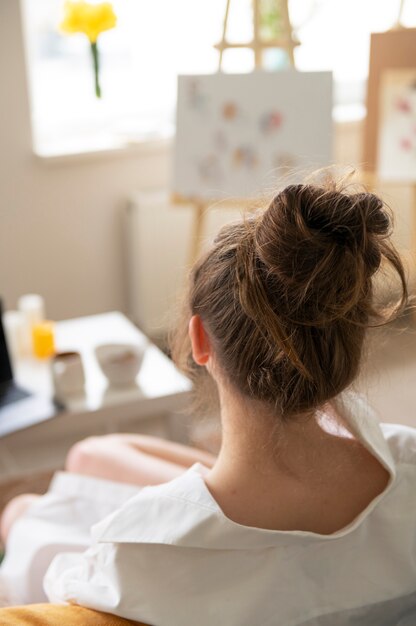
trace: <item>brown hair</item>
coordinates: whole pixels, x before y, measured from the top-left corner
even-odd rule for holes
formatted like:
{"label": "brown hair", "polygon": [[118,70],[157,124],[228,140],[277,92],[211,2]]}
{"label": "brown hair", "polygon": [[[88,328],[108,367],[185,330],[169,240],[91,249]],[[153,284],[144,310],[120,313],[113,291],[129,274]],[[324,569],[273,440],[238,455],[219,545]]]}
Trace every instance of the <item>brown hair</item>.
{"label": "brown hair", "polygon": [[[358,373],[366,328],[388,322],[403,309],[407,301],[406,276],[399,256],[390,240],[392,221],[390,212],[378,196],[365,192],[349,192],[333,183],[325,185],[290,185],[275,196],[265,211],[222,228],[212,247],[196,264],[191,273],[190,287],[182,323],[173,341],[172,356],[180,368],[196,382],[206,371],[193,362],[186,330],[191,314],[199,314],[213,346],[221,371],[238,392],[269,404],[285,419],[308,413],[321,406],[347,388]],[[394,307],[377,307],[374,302],[373,278],[385,260],[400,278],[401,295]]]}

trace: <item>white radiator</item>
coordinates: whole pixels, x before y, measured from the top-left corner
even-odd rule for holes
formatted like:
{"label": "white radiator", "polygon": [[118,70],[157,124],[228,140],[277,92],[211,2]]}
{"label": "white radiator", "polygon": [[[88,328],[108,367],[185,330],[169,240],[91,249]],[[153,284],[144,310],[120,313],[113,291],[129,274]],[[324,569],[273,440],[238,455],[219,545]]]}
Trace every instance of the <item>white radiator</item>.
{"label": "white radiator", "polygon": [[170,322],[169,316],[184,282],[192,222],[190,207],[179,207],[171,205],[168,192],[157,190],[136,193],[131,197],[126,209],[125,221],[126,241],[128,314],[150,337],[161,336],[166,332]]}
{"label": "white radiator", "polygon": [[[138,192],[132,195],[125,210],[125,233],[127,268],[127,298],[129,315],[149,337],[161,337],[169,329],[179,296],[184,287],[190,254],[193,219],[193,212],[191,206],[179,206],[171,204],[169,194],[166,190],[152,190]],[[209,209],[206,215],[204,233],[204,245],[211,240],[222,224],[239,218],[240,210],[221,207]]]}

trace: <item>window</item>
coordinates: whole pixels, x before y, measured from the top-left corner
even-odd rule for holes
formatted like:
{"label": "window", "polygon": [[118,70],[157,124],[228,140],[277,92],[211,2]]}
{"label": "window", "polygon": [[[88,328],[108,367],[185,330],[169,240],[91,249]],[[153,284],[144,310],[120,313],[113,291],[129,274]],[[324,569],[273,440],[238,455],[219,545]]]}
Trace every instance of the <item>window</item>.
{"label": "window", "polygon": [[[94,94],[89,44],[83,35],[60,35],[58,28],[62,13],[63,0],[23,0],[35,148],[43,154],[55,154],[108,148],[152,138],[169,136],[173,133],[177,73],[211,73],[218,69],[218,53],[213,46],[221,37],[225,0],[112,0],[118,19],[118,27],[100,36],[102,100],[98,102]],[[290,9],[293,23],[302,44],[296,51],[296,66],[302,70],[333,70],[336,83],[336,103],[362,105],[367,71],[370,32],[390,28],[397,18],[400,0],[291,0]],[[251,36],[251,0],[231,0],[230,22],[228,36],[230,40],[249,40]],[[229,50],[224,55],[224,71],[252,71],[253,56],[250,50]],[[404,8],[403,20],[406,25],[416,25],[416,3],[408,0]],[[269,69],[282,65],[282,55],[271,50],[266,57]]]}
{"label": "window", "polygon": [[88,41],[83,35],[60,35],[58,28],[62,13],[63,0],[25,0],[25,19],[34,137],[37,149],[47,153],[111,147],[123,143],[172,133],[176,92],[176,73],[214,72],[218,64],[217,53],[212,47],[221,26],[222,0],[199,1],[195,0],[116,0],[112,3],[118,18],[117,28],[101,34],[100,41],[102,100],[97,102],[93,89],[92,66]]}

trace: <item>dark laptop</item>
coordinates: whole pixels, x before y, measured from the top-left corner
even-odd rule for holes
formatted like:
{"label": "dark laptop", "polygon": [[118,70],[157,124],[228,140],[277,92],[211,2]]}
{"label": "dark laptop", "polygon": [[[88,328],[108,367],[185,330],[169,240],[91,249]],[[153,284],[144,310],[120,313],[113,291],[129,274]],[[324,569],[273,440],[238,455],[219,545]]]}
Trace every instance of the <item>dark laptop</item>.
{"label": "dark laptop", "polygon": [[26,391],[20,387],[14,382],[13,377],[12,368],[6,341],[2,318],[3,313],[1,299],[0,302],[0,408],[8,404],[19,401],[32,395],[30,392]]}
{"label": "dark laptop", "polygon": [[10,434],[19,430],[33,426],[56,415],[58,408],[50,398],[27,391],[16,384],[13,378],[13,374],[2,319],[2,303],[0,299],[0,437]]}

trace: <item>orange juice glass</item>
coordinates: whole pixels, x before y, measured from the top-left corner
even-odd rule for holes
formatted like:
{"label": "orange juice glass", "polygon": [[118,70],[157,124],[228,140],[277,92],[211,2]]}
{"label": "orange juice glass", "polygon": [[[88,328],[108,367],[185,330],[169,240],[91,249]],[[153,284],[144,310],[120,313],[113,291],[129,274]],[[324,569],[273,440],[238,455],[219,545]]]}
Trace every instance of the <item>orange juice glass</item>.
{"label": "orange juice glass", "polygon": [[32,327],[32,335],[33,351],[35,356],[40,359],[48,358],[54,355],[55,353],[54,324],[50,321],[43,321],[35,324]]}

